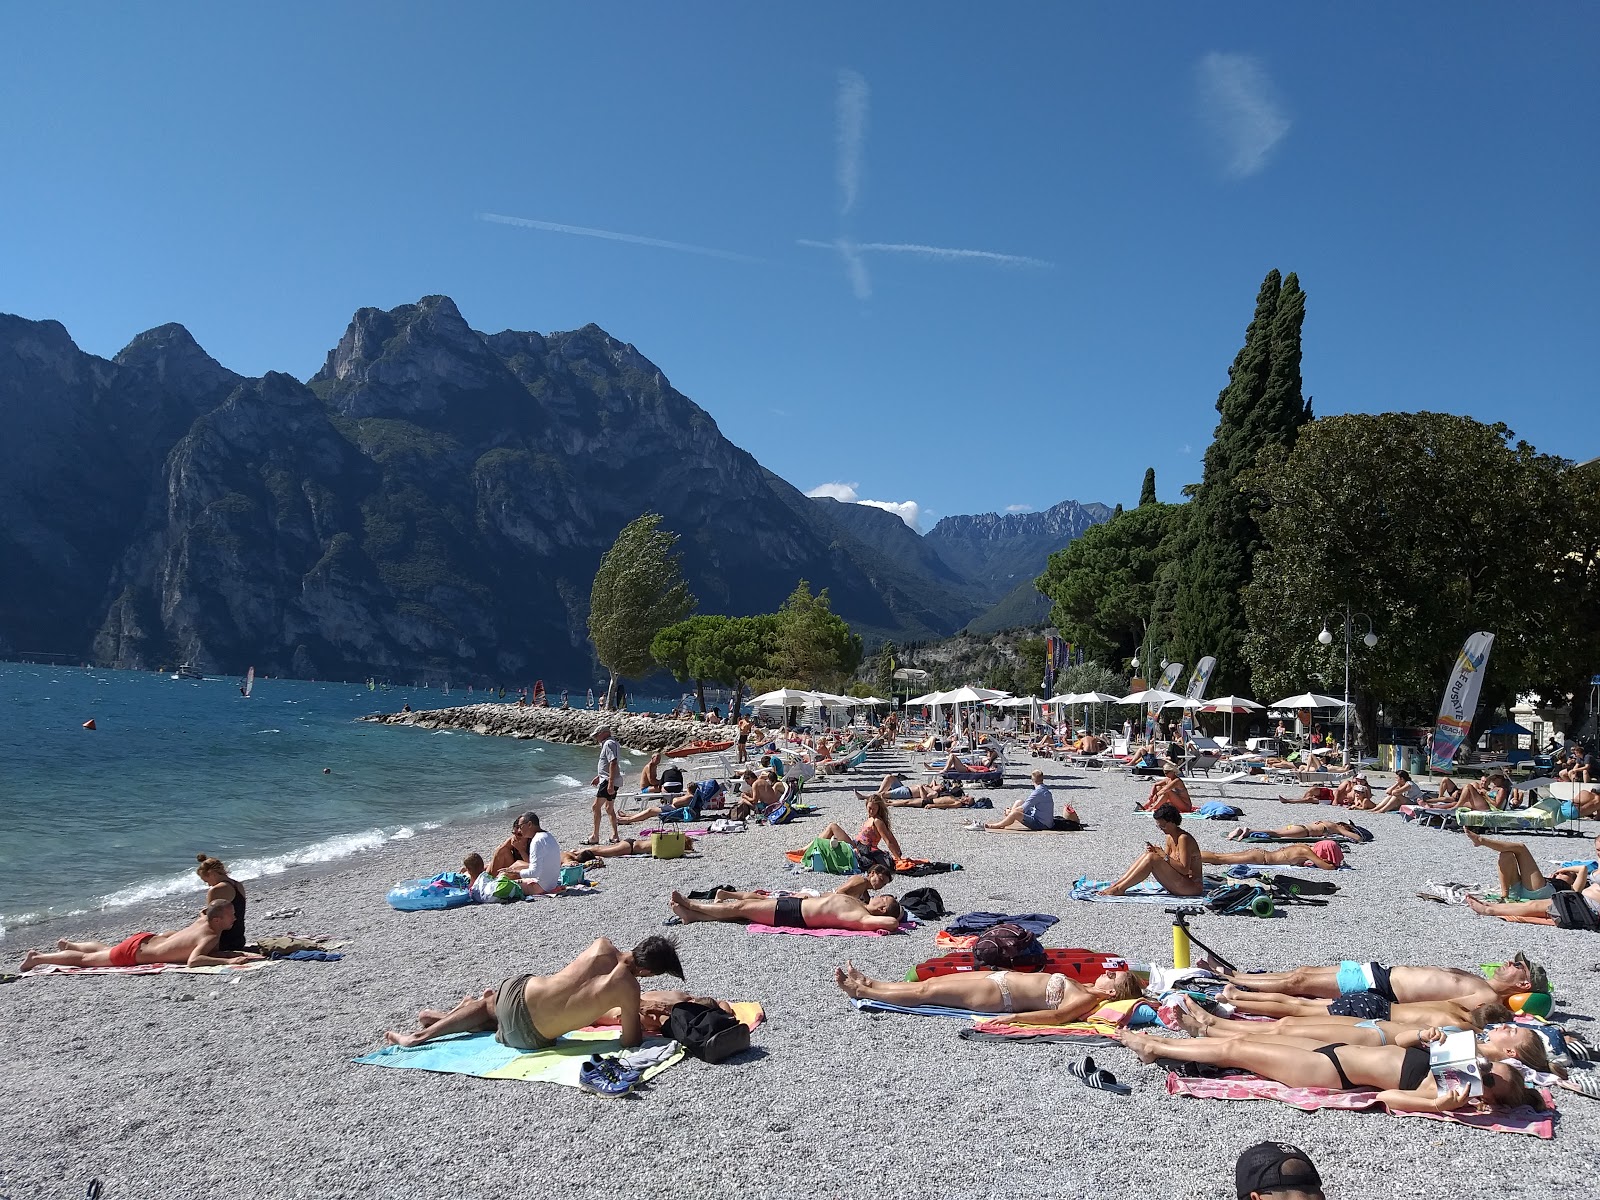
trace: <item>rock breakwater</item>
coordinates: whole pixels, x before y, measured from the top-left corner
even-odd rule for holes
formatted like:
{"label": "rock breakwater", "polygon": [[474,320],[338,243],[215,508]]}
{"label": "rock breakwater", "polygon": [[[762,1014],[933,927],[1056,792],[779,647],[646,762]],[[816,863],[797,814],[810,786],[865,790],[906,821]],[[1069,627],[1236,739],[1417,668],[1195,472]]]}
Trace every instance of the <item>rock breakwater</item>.
{"label": "rock breakwater", "polygon": [[[414,726],[427,729],[459,729],[484,735],[535,739],[564,744],[585,744],[592,741],[595,730],[608,723],[620,744],[638,751],[670,750],[695,742],[721,739],[722,727],[661,719],[646,714],[604,713],[597,710],[524,707],[496,702],[443,709],[384,714],[362,718],[377,723]],[[728,726],[724,738],[732,739],[733,729]]]}

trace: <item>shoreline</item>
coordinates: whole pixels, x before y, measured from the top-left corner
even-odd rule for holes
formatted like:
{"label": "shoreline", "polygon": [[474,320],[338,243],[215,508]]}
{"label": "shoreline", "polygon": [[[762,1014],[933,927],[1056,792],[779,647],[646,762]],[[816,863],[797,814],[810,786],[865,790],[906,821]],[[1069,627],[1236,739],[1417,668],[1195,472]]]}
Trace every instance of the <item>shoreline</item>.
{"label": "shoreline", "polygon": [[699,741],[734,740],[734,725],[708,725],[691,721],[679,721],[626,711],[609,713],[600,710],[521,706],[498,701],[439,709],[366,715],[357,720],[376,724],[409,726],[431,730],[446,729],[462,730],[482,735],[538,740],[565,745],[591,744],[596,729],[609,725],[621,747],[643,753],[671,750]]}

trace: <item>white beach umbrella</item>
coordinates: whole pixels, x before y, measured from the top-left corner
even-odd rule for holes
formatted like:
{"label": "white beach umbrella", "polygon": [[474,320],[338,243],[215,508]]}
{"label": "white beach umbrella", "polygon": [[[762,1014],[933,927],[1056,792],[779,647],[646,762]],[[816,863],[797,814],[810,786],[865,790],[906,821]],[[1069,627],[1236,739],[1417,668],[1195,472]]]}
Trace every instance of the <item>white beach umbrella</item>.
{"label": "white beach umbrella", "polygon": [[1151,688],[1118,698],[1113,701],[1120,704],[1134,705],[1163,704],[1182,698],[1176,694],[1163,689]]}
{"label": "white beach umbrella", "polygon": [[1205,703],[1203,711],[1214,712],[1229,712],[1236,713],[1261,709],[1265,706],[1247,698],[1230,695],[1213,699]]}
{"label": "white beach umbrella", "polygon": [[1307,709],[1344,708],[1344,701],[1340,698],[1312,693],[1303,693],[1274,702],[1271,707],[1286,709]]}
{"label": "white beach umbrella", "polygon": [[1115,703],[1120,702],[1120,698],[1105,692],[1088,692],[1077,695],[1075,702],[1089,704]]}
{"label": "white beach umbrella", "polygon": [[1179,697],[1164,704],[1162,708],[1177,708],[1192,711],[1203,709],[1206,705],[1205,701],[1196,698],[1184,697]]}
{"label": "white beach umbrella", "polygon": [[909,698],[906,702],[907,707],[916,706],[931,705],[939,703],[943,693],[935,691],[915,698]]}
{"label": "white beach umbrella", "polygon": [[811,693],[792,689],[782,688],[752,698],[748,703],[756,707],[779,707],[784,708],[813,706],[816,702]]}

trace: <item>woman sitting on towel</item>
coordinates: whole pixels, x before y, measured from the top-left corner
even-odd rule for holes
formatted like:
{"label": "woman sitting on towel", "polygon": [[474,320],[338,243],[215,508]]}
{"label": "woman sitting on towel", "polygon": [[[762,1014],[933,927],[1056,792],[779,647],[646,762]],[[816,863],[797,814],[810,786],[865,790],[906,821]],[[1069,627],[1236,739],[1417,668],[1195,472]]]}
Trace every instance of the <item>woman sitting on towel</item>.
{"label": "woman sitting on towel", "polygon": [[1506,1063],[1479,1062],[1484,1087],[1482,1102],[1470,1102],[1467,1087],[1442,1089],[1429,1068],[1429,1051],[1423,1046],[1320,1044],[1314,1040],[1281,1036],[1167,1039],[1128,1029],[1121,1033],[1122,1042],[1148,1064],[1159,1058],[1241,1069],[1292,1088],[1343,1090],[1377,1089],[1377,1101],[1395,1111],[1448,1112],[1470,1107],[1511,1109],[1524,1105],[1543,1112],[1545,1105],[1541,1094],[1527,1086],[1520,1071]]}
{"label": "woman sitting on towel", "polygon": [[1145,851],[1120,879],[1104,889],[1103,894],[1110,896],[1122,895],[1135,884],[1151,876],[1167,891],[1176,896],[1198,896],[1203,894],[1203,869],[1199,847],[1193,836],[1181,829],[1181,816],[1171,804],[1162,804],[1153,814],[1156,824],[1165,836],[1165,845],[1161,849],[1147,842]]}
{"label": "woman sitting on towel", "polygon": [[1341,839],[1363,842],[1370,840],[1371,833],[1351,823],[1327,820],[1288,825],[1272,829],[1261,830],[1245,828],[1236,828],[1229,831],[1226,836],[1228,840],[1253,840],[1257,841],[1327,839]]}
{"label": "woman sitting on towel", "polygon": [[1208,865],[1251,865],[1299,867],[1334,870],[1343,865],[1344,855],[1338,843],[1330,839],[1325,839],[1310,845],[1287,845],[1279,847],[1258,846],[1230,852],[1205,851],[1201,856],[1202,862]]}
{"label": "woman sitting on towel", "polygon": [[1192,800],[1185,784],[1181,778],[1177,767],[1169,765],[1163,768],[1163,776],[1153,784],[1146,802],[1138,807],[1140,811],[1154,811],[1163,804],[1171,804],[1179,813],[1194,812]]}
{"label": "woman sitting on towel", "polygon": [[843,842],[852,846],[863,856],[868,856],[877,851],[881,842],[896,861],[905,857],[890,825],[887,802],[881,796],[867,795],[863,797],[866,810],[866,819],[855,836],[836,823],[830,823],[819,835],[824,839]]}
{"label": "woman sitting on towel", "polygon": [[245,921],[247,898],[242,885],[228,874],[225,864],[220,860],[202,853],[197,855],[196,875],[207,885],[206,903],[218,901],[229,903],[235,912],[232,926],[222,931],[217,948],[220,953],[235,953],[243,950],[246,944]]}

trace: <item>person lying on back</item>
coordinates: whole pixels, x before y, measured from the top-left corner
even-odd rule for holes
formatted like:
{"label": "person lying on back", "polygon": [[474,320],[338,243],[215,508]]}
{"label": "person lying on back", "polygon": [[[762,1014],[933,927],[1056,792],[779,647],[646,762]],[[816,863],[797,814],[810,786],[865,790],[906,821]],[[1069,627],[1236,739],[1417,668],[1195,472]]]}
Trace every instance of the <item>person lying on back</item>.
{"label": "person lying on back", "polygon": [[892,896],[880,895],[865,903],[852,896],[832,892],[816,897],[779,897],[718,901],[690,901],[674,890],[668,899],[672,912],[684,923],[707,921],[762,924],[776,927],[891,932],[898,930],[903,910]]}

